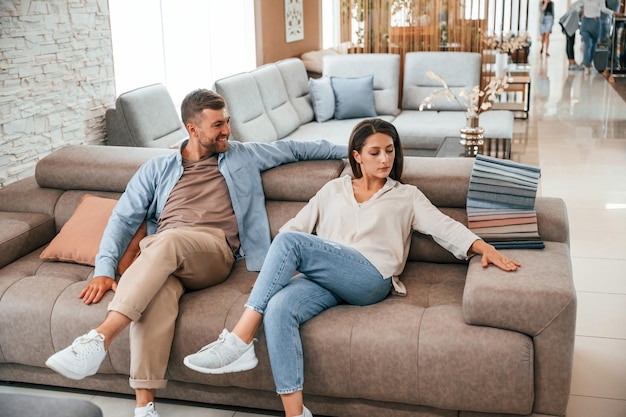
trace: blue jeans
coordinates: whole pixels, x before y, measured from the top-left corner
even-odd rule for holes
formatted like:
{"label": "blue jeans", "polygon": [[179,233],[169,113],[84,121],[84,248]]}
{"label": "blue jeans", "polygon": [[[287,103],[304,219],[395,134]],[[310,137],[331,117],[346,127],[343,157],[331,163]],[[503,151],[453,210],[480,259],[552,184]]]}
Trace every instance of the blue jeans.
{"label": "blue jeans", "polygon": [[[377,303],[389,294],[392,284],[391,279],[385,279],[371,263],[357,251],[349,247],[325,240],[310,234],[298,232],[282,232],[274,239],[248,300],[245,306],[264,314],[263,323],[273,376],[278,394],[287,394],[302,390],[304,377],[303,354],[299,326],[327,309],[343,302],[361,306]],[[296,270],[300,273],[294,277]]]}
{"label": "blue jeans", "polygon": [[599,38],[600,30],[600,25],[601,23],[599,18],[594,19],[594,18],[583,17],[580,29],[584,45],[583,63],[585,67],[589,68],[594,57]]}

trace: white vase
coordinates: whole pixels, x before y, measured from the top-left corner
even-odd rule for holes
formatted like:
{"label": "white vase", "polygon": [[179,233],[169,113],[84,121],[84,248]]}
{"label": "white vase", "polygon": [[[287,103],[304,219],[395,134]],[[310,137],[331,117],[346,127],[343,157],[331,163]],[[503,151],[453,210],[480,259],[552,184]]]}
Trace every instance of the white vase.
{"label": "white vase", "polygon": [[502,53],[498,52],[495,57],[495,78],[504,78],[506,75],[508,65],[508,61],[509,55],[506,53]]}

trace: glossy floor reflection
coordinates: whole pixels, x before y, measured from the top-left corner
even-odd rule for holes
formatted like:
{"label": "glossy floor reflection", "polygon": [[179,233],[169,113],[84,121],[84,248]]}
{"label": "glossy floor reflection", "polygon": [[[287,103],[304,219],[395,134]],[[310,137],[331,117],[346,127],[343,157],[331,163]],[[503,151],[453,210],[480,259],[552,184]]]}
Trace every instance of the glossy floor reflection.
{"label": "glossy floor reflection", "polygon": [[[620,98],[602,75],[592,71],[591,76],[584,76],[582,71],[568,72],[564,52],[564,41],[561,35],[553,32],[549,58],[540,58],[537,50],[531,50],[532,75],[531,110],[528,120],[516,120],[512,159],[542,167],[541,195],[562,197],[567,204],[571,231],[571,250],[575,282],[578,298],[578,313],[574,367],[567,417],[626,417],[626,103]],[[133,398],[38,389],[0,384],[0,392],[18,392],[89,399],[102,408],[105,417],[132,416],[134,402]],[[248,410],[223,409],[161,401],[157,404],[161,416],[200,417],[248,417],[283,414],[257,413]]]}
{"label": "glossy floor reflection", "polygon": [[550,58],[541,58],[536,50],[531,55],[533,78],[530,116],[528,121],[516,121],[516,135],[519,139],[513,146],[513,159],[538,165],[542,168],[541,195],[562,197],[567,204],[571,233],[571,251],[578,306],[574,369],[567,417],[626,417],[626,104],[603,75],[592,70],[591,75],[585,76],[582,71],[568,71],[564,51],[564,39],[553,31]]}

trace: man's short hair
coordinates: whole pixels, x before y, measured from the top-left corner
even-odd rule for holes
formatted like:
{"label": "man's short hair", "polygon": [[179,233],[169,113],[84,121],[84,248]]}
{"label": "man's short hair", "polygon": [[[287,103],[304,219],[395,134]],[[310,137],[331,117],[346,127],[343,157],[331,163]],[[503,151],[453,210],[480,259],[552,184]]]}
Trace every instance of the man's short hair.
{"label": "man's short hair", "polygon": [[220,110],[224,109],[226,105],[225,101],[222,96],[215,92],[207,89],[196,89],[187,95],[184,99],[181,105],[181,118],[184,125],[187,125],[188,122],[205,109]]}

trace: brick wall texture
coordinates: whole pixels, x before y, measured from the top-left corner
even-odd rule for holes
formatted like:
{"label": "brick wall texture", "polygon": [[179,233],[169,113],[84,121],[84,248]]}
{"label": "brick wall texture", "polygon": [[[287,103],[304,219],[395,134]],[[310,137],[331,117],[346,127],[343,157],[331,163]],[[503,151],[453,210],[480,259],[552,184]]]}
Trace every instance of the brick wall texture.
{"label": "brick wall texture", "polygon": [[105,110],[114,106],[115,92],[110,24],[107,0],[0,0],[0,187],[32,175],[38,160],[67,144],[105,144]]}

